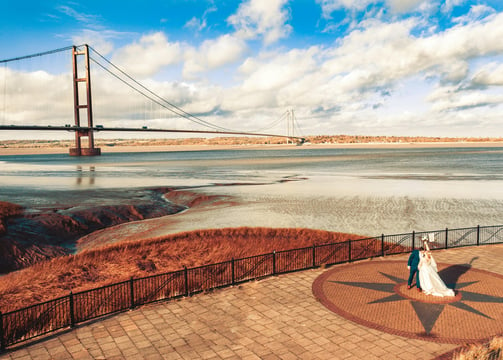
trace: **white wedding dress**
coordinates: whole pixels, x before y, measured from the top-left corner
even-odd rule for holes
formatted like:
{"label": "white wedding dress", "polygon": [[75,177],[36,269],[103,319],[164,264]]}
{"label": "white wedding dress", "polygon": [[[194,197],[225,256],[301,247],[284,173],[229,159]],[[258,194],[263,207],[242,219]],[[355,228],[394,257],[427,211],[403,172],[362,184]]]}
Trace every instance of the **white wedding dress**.
{"label": "white wedding dress", "polygon": [[429,256],[422,252],[418,267],[419,269],[419,275],[420,285],[422,290],[424,294],[442,297],[455,296],[454,290],[447,288],[447,287],[438,274],[437,265],[434,259],[430,254]]}

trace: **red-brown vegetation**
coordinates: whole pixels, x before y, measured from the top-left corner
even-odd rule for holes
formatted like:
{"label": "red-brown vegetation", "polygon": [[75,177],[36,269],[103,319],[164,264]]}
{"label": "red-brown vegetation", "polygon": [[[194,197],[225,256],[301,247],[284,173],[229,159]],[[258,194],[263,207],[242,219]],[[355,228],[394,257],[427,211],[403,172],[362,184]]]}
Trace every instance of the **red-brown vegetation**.
{"label": "red-brown vegetation", "polygon": [[362,238],[361,236],[327,231],[303,229],[242,228],[215,229],[186,232],[140,242],[128,242],[110,245],[98,249],[84,251],[80,254],[63,256],[39,263],[14,273],[7,274],[0,279],[0,311],[5,312],[32,304],[68,294],[70,290],[74,292],[93,288],[129,279],[178,270],[185,266],[189,268],[228,260],[284,250],[299,248],[328,243],[335,243]]}
{"label": "red-brown vegetation", "polygon": [[[166,202],[162,197],[164,193],[171,190],[168,188],[145,190],[150,197],[147,203],[123,204],[80,206],[64,208],[35,209],[36,211],[24,211],[19,205],[2,202],[0,206],[0,273],[6,273],[16,270],[59,256],[69,254],[76,245],[76,241],[85,235],[104,228],[123,223],[168,215],[184,210],[185,206]],[[195,202],[197,197],[193,196]]]}
{"label": "red-brown vegetation", "polygon": [[0,235],[4,233],[6,229],[5,226],[5,221],[6,223],[8,217],[17,216],[22,214],[22,208],[20,205],[14,204],[8,202],[0,201]]}
{"label": "red-brown vegetation", "polygon": [[483,344],[470,344],[463,347],[459,352],[457,350],[454,354],[452,358],[454,360],[495,360],[503,358],[503,336],[496,336],[488,342]]}
{"label": "red-brown vegetation", "polygon": [[62,255],[65,253],[61,248],[52,246],[42,246],[34,243],[30,244],[18,242],[8,237],[4,236],[7,232],[7,224],[9,219],[22,217],[23,213],[23,208],[19,205],[6,202],[0,201],[0,273],[12,270],[13,268],[27,266],[38,261],[53,257]]}

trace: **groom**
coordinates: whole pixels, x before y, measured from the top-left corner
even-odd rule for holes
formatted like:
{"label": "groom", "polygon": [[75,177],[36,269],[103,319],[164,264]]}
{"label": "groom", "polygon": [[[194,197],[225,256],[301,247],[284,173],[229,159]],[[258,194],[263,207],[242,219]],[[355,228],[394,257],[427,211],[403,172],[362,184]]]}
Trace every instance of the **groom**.
{"label": "groom", "polygon": [[419,292],[421,291],[418,266],[420,259],[420,251],[422,251],[425,249],[421,246],[420,250],[414,249],[410,255],[408,261],[408,266],[407,266],[410,272],[409,273],[408,284],[407,288],[410,289],[412,286],[412,282],[415,274],[416,276],[416,285],[417,289]]}

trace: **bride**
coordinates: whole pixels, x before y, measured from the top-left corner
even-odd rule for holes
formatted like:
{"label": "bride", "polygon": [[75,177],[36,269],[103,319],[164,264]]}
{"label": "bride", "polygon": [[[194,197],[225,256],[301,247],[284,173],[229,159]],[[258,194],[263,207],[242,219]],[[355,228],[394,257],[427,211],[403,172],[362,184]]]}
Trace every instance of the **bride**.
{"label": "bride", "polygon": [[424,243],[425,247],[425,251],[420,255],[420,261],[418,266],[419,272],[419,277],[422,291],[427,295],[431,295],[443,297],[450,296],[455,296],[454,290],[447,288],[447,287],[438,274],[437,265],[432,255],[428,246],[426,240]]}

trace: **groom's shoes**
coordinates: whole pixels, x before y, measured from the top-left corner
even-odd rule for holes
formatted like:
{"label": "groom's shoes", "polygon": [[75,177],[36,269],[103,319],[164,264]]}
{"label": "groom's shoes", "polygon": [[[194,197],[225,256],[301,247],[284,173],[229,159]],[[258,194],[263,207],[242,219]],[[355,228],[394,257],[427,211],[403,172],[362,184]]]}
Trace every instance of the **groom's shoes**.
{"label": "groom's shoes", "polygon": [[422,289],[421,288],[417,288],[418,293],[419,292],[422,292]]}
{"label": "groom's shoes", "polygon": [[408,284],[407,289],[411,289],[411,287],[413,286],[409,285]]}

